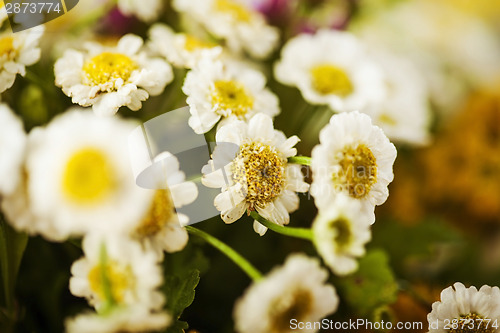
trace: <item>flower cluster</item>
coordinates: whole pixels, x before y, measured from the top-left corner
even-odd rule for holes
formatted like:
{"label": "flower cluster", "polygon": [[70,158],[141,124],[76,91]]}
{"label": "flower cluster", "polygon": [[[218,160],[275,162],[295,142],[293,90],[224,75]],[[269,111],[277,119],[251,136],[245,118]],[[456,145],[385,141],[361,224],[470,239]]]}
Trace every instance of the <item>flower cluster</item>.
{"label": "flower cluster", "polygon": [[[415,53],[415,46],[400,49],[377,39],[369,32],[372,22],[357,12],[370,6],[363,1],[186,0],[158,1],[119,0],[102,2],[102,8],[86,14],[84,7],[74,9],[80,18],[65,32],[58,20],[17,33],[10,32],[5,17],[0,35],[0,256],[0,317],[7,319],[9,333],[25,313],[14,289],[19,267],[28,237],[61,248],[72,261],[63,270],[70,293],[87,301],[86,309],[79,303],[64,313],[66,333],[183,332],[190,326],[180,320],[184,309],[192,304],[198,279],[210,267],[205,242],[223,253],[253,280],[244,292],[242,284],[212,278],[234,294],[241,294],[232,310],[235,330],[240,333],[292,333],[291,322],[304,324],[303,332],[318,332],[317,324],[330,315],[374,318],[393,317],[398,310],[391,306],[406,289],[408,279],[439,275],[430,265],[418,273],[404,270],[423,257],[412,240],[392,271],[386,253],[391,246],[381,234],[393,227],[377,208],[388,200],[398,151],[404,160],[414,148],[431,144],[431,106],[440,105],[427,66],[435,65],[442,81],[445,61],[436,63],[430,51],[424,61],[416,61],[404,52]],[[496,287],[468,288],[458,283],[444,290],[428,316],[429,332],[500,332],[493,323],[500,319],[500,290]],[[145,159],[155,168],[148,189],[140,180],[135,168]],[[442,249],[430,245],[439,226],[414,232],[425,237],[425,254]],[[265,275],[229,244],[250,248],[248,257],[270,270]],[[341,17],[300,20],[309,13],[329,12],[336,8]],[[300,243],[280,243],[272,232],[308,242],[301,253]],[[395,20],[414,7],[396,6],[387,15]],[[487,134],[492,146],[498,148],[498,130]],[[133,143],[133,134],[141,133],[145,143]],[[179,136],[177,130],[184,126],[189,132],[189,138]],[[156,122],[163,115],[172,115],[167,125]],[[171,142],[166,150],[154,138]],[[104,31],[109,24],[117,26],[115,33]],[[476,327],[478,321],[492,323],[487,327]],[[204,220],[206,228],[189,225]],[[375,28],[384,31],[383,23],[376,21]],[[215,235],[229,237],[227,245]],[[445,184],[447,188],[469,188]],[[275,260],[284,262],[272,268]]]}

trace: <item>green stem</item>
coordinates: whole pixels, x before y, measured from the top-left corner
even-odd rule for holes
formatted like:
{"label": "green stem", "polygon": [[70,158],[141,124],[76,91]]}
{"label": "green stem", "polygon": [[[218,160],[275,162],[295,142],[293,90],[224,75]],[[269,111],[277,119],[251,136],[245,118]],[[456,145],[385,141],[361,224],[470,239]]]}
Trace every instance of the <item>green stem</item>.
{"label": "green stem", "polygon": [[252,280],[257,281],[261,279],[262,275],[248,260],[243,257],[237,252],[226,244],[216,238],[205,232],[201,230],[191,226],[187,226],[185,227],[188,232],[201,238],[224,254],[242,269]]}
{"label": "green stem", "polygon": [[269,229],[273,231],[287,236],[299,238],[308,240],[313,241],[314,236],[311,229],[306,228],[286,227],[278,225],[269,221],[261,216],[257,212],[253,211],[250,214],[250,216],[263,225]]}
{"label": "green stem", "polygon": [[100,274],[99,278],[103,288],[103,292],[105,297],[103,306],[99,309],[99,313],[104,315],[109,313],[116,304],[116,302],[112,293],[111,287],[111,282],[108,275],[108,259],[107,250],[104,242],[101,246],[100,252],[99,273]]}
{"label": "green stem", "polygon": [[288,160],[289,163],[293,163],[298,164],[310,166],[311,164],[311,158],[306,156],[292,156],[294,157],[289,157]]}

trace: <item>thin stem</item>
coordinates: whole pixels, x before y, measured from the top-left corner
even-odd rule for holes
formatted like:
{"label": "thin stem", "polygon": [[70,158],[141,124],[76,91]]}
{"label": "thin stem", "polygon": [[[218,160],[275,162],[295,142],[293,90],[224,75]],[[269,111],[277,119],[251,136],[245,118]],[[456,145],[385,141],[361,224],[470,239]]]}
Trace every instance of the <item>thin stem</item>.
{"label": "thin stem", "polygon": [[294,156],[288,158],[288,162],[291,163],[299,164],[309,166],[311,165],[311,158],[306,156]]}
{"label": "thin stem", "polygon": [[287,236],[299,238],[308,240],[313,241],[313,234],[311,229],[306,228],[286,227],[278,225],[269,221],[261,216],[257,212],[253,211],[250,214],[250,216],[263,225],[269,229],[273,231]]}
{"label": "thin stem", "polygon": [[257,281],[261,279],[262,275],[248,260],[243,257],[237,252],[226,244],[216,238],[205,232],[201,230],[191,226],[187,226],[185,227],[188,232],[201,238],[224,254],[242,269],[252,280]]}

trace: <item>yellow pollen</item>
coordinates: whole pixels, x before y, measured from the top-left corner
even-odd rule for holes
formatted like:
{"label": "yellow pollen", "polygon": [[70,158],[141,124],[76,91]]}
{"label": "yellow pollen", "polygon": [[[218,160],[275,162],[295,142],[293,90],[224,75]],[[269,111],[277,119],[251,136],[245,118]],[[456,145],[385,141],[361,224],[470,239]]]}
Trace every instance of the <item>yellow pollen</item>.
{"label": "yellow pollen", "polygon": [[[487,319],[475,313],[470,313],[465,315],[462,315],[458,318],[452,320],[449,326],[453,327],[447,331],[450,333],[492,333],[496,331],[495,327],[494,329],[495,322]],[[453,324],[456,323],[456,326]]]}
{"label": "yellow pollen", "polygon": [[232,18],[238,21],[245,22],[250,22],[253,13],[243,5],[233,0],[216,0],[215,5],[215,9],[220,12],[226,13],[232,16]]}
{"label": "yellow pollen", "polygon": [[347,190],[349,195],[354,198],[359,199],[363,198],[370,192],[371,188],[377,181],[377,166],[375,157],[369,148],[363,144],[355,146],[346,146],[340,154],[338,164],[340,168],[332,174],[332,179],[335,185],[340,186],[343,190]]}
{"label": "yellow pollen", "polygon": [[104,52],[94,57],[84,64],[83,68],[84,76],[87,81],[90,85],[96,85],[111,84],[112,86],[108,91],[116,90],[115,83],[120,79],[126,82],[130,77],[132,72],[138,68],[137,64],[127,56],[119,53]]}
{"label": "yellow pollen", "polygon": [[310,71],[313,88],[320,94],[325,95],[332,94],[344,97],[350,95],[353,91],[353,85],[346,72],[342,69],[333,65],[327,64],[323,64],[312,67]]}
{"label": "yellow pollen", "polygon": [[336,246],[337,252],[341,252],[347,247],[348,247],[352,240],[353,236],[351,228],[351,225],[347,219],[343,217],[333,220],[329,222],[330,229],[335,233],[334,239],[334,243]]}
{"label": "yellow pollen", "polygon": [[147,237],[155,235],[163,229],[169,220],[173,217],[175,213],[175,209],[168,190],[157,190],[154,196],[153,201],[147,213],[141,222],[135,232],[141,237]]}
{"label": "yellow pollen", "polygon": [[217,108],[217,113],[224,116],[227,116],[229,112],[239,118],[243,118],[248,111],[252,109],[254,102],[252,96],[248,94],[244,86],[240,83],[236,81],[226,80],[219,80],[214,82],[214,85],[212,90],[211,99],[212,105]]}
{"label": "yellow pollen", "polygon": [[187,51],[192,52],[199,49],[205,49],[212,48],[216,46],[216,44],[209,42],[204,41],[197,38],[191,35],[187,34],[184,35],[185,38],[184,47]]}
{"label": "yellow pollen", "polygon": [[[105,265],[99,264],[93,267],[88,274],[88,279],[91,290],[102,300],[106,300],[105,284],[108,283],[110,288],[111,296],[115,302],[119,304],[123,303],[125,295],[128,290],[133,290],[135,285],[135,279],[131,267],[120,265],[118,263],[111,261]],[[107,281],[103,281],[105,276]]]}
{"label": "yellow pollen", "polygon": [[0,57],[6,56],[8,59],[12,58],[12,57],[15,52],[14,45],[14,41],[13,37],[8,36],[6,37],[0,38]]}
{"label": "yellow pollen", "polygon": [[108,158],[103,152],[95,148],[84,148],[73,154],[69,159],[63,172],[63,177],[62,182],[63,192],[70,200],[80,204],[90,204],[98,202],[107,196],[116,186],[116,182],[113,171],[113,167]]}
{"label": "yellow pollen", "polygon": [[247,190],[246,199],[250,204],[250,211],[256,206],[263,206],[277,198],[283,190],[285,179],[285,172],[286,160],[279,155],[274,147],[257,142],[242,144],[240,150],[233,163],[232,173],[234,181],[243,185]]}
{"label": "yellow pollen", "polygon": [[290,320],[295,319],[298,321],[303,321],[311,311],[312,305],[312,296],[309,290],[296,289],[274,300],[269,308],[269,317],[271,320],[270,327],[271,325],[271,333],[278,332],[288,332],[290,329]]}

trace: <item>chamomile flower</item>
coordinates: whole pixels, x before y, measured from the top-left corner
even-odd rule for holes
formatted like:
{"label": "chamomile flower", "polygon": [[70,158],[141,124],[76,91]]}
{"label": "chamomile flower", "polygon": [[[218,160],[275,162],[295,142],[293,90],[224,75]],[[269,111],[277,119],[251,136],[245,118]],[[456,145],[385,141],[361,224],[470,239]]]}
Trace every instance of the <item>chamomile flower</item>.
{"label": "chamomile flower", "polygon": [[201,134],[209,131],[219,120],[223,119],[222,125],[227,121],[238,120],[248,120],[257,113],[261,112],[273,117],[279,113],[278,98],[266,88],[266,79],[262,73],[244,66],[239,63],[230,61],[224,62],[215,59],[213,54],[207,54],[187,75],[183,87],[183,91],[187,96],[187,102],[190,108],[191,116],[188,123],[196,133]]}
{"label": "chamomile flower", "polygon": [[123,120],[119,118],[101,118],[88,111],[77,109],[67,111],[53,120],[46,128],[36,128],[30,134],[28,140],[28,154],[26,164],[28,194],[32,212],[43,219],[50,221],[60,234],[73,235],[80,235],[90,232],[100,230],[114,233],[128,228],[142,218],[150,203],[154,191],[145,192],[136,185],[131,167],[127,142],[128,136],[137,125],[136,122]]}
{"label": "chamomile flower", "polygon": [[372,216],[371,222],[374,222],[374,207],[385,202],[389,194],[387,186],[393,179],[393,173],[392,169],[397,153],[396,149],[379,127],[373,125],[369,116],[356,112],[343,113],[332,116],[329,123],[320,131],[320,144],[313,149],[311,165],[313,176],[313,182],[311,186],[311,193],[314,197],[316,205],[319,209],[323,209],[332,204],[339,193],[344,193],[362,203],[363,212]]}
{"label": "chamomile flower", "polygon": [[370,228],[372,217],[363,214],[360,202],[345,195],[340,194],[332,205],[325,209],[320,211],[313,223],[312,228],[314,235],[314,243],[319,253],[325,262],[336,275],[346,275],[354,272],[357,268],[357,263],[356,258],[363,256],[365,253],[365,245],[371,238],[371,232]]}
{"label": "chamomile flower", "polygon": [[139,306],[129,306],[129,307],[117,309],[106,315],[101,315],[94,313],[84,313],[67,320],[65,324],[67,333],[106,333],[141,332],[160,331],[165,329],[169,324],[171,320],[170,316],[164,312],[154,312]]}
{"label": "chamomile flower", "polygon": [[162,283],[162,273],[156,255],[152,252],[144,252],[139,244],[124,237],[112,236],[104,236],[100,234],[91,234],[84,238],[82,246],[85,256],[72,264],[71,271],[72,275],[69,285],[70,290],[73,295],[86,298],[91,305],[99,312],[105,312],[115,308],[136,306],[151,310],[157,310],[162,308],[165,302],[163,295],[158,289]]}
{"label": "chamomile flower", "polygon": [[[185,182],[185,173],[179,170],[179,162],[175,156],[167,152],[163,152],[155,158],[162,166],[165,175],[166,189],[159,189],[155,190],[149,207],[137,225],[135,225],[131,232],[132,238],[138,240],[145,245],[146,248],[153,250],[162,259],[163,251],[174,252],[182,250],[188,242],[188,234],[184,227],[189,222],[189,218],[185,214],[177,213],[175,209],[191,203],[196,199],[198,192],[196,185],[192,182]],[[145,193],[153,190],[144,189]]]}
{"label": "chamomile flower", "polygon": [[384,78],[387,94],[386,98],[378,103],[374,103],[361,111],[370,115],[375,125],[381,127],[386,135],[392,140],[403,143],[415,145],[424,145],[428,143],[430,139],[429,128],[431,114],[428,106],[429,96],[425,80],[411,61],[386,51],[377,50],[372,52],[371,54],[377,63],[384,71]]}
{"label": "chamomile flower", "polygon": [[[310,186],[303,180],[300,166],[288,163],[287,158],[295,156],[297,152],[294,146],[300,139],[296,136],[286,138],[282,132],[274,130],[271,118],[264,114],[257,114],[246,123],[242,121],[235,121],[220,128],[215,136],[218,144],[215,149],[211,161],[203,169],[202,183],[207,187],[220,188],[223,192],[215,197],[214,204],[221,213],[221,217],[225,223],[232,223],[237,220],[247,211],[255,210],[262,216],[270,221],[279,225],[289,224],[289,212],[295,211],[299,205],[299,198],[295,192],[306,192]],[[254,220],[254,230],[261,235],[268,230]]]}
{"label": "chamomile flower", "polygon": [[329,30],[320,30],[315,35],[303,34],[293,38],[282,49],[281,58],[275,66],[275,75],[278,81],[285,84],[295,86],[300,90],[305,100],[312,104],[328,104],[332,110],[340,112],[357,110],[380,100],[385,96],[382,72],[368,57],[359,40],[351,33]]}
{"label": "chamomile flower", "polygon": [[497,287],[491,287],[487,285],[482,286],[479,290],[473,286],[466,288],[462,283],[458,282],[451,286],[445,289],[441,293],[441,300],[433,303],[431,312],[427,316],[429,324],[429,333],[464,332],[473,332],[494,333],[499,332],[500,320],[500,289]]}
{"label": "chamomile flower", "polygon": [[[319,265],[318,260],[309,258],[300,254],[295,254],[288,257],[284,265],[271,271],[263,280],[256,282],[248,288],[244,295],[235,303],[234,315],[236,330],[241,333],[282,333],[294,331],[290,324],[294,318],[298,322],[312,322],[320,320],[336,311],[338,304],[338,298],[334,287],[325,283],[329,273]],[[318,329],[305,329],[301,332],[316,332]]]}
{"label": "chamomile flower", "polygon": [[169,26],[159,23],[151,27],[149,34],[150,41],[148,45],[153,51],[166,58],[169,62],[178,67],[193,68],[202,57],[204,51],[216,48],[221,48],[217,44],[205,41],[193,35],[185,33],[175,33]]}
{"label": "chamomile flower", "polygon": [[245,51],[255,58],[265,58],[271,53],[278,43],[279,35],[278,29],[267,24],[263,15],[254,9],[250,0],[176,0],[172,3],[175,9],[186,14],[196,21],[201,23],[206,29],[216,37],[224,39],[229,49],[237,53]]}
{"label": "chamomile flower", "polygon": [[44,30],[43,26],[39,26],[28,30],[15,33],[8,31],[0,32],[0,93],[10,88],[14,84],[17,73],[23,76],[26,74],[26,67],[34,64],[40,59],[41,51],[38,45]]}
{"label": "chamomile flower", "polygon": [[157,19],[162,9],[162,0],[118,0],[117,4],[120,11],[125,14],[129,15],[133,15],[143,21],[148,22],[155,21],[153,20]]}
{"label": "chamomile flower", "polygon": [[118,42],[116,47],[106,47],[93,43],[84,44],[87,50],[83,52],[71,49],[66,51],[62,57],[55,62],[55,84],[60,87],[67,96],[72,97],[72,101],[82,106],[92,106],[96,114],[105,116],[114,115],[121,106],[126,106],[135,112],[142,107],[142,102],[149,97],[161,94],[168,83],[172,81],[173,75],[170,65],[160,58],[151,58],[142,50],[143,42],[140,37],[130,34],[122,37]]}
{"label": "chamomile flower", "polygon": [[0,106],[0,167],[0,199],[5,195],[11,194],[14,191],[20,180],[21,172],[21,167],[24,160],[24,156],[26,143],[26,136],[21,119],[18,118],[6,104],[1,103]]}

